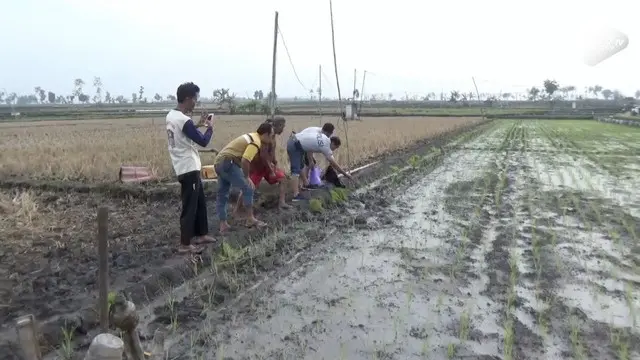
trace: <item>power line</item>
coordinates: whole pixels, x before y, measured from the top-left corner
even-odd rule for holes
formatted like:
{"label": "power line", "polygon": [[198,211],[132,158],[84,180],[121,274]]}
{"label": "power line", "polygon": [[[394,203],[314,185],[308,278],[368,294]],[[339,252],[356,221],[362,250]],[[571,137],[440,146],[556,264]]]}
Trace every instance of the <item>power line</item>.
{"label": "power line", "polygon": [[280,35],[286,53],[294,74],[298,82],[303,88],[307,94],[309,90],[304,84],[299,77],[296,70],[291,57],[287,46],[281,29],[278,24],[278,31]]}

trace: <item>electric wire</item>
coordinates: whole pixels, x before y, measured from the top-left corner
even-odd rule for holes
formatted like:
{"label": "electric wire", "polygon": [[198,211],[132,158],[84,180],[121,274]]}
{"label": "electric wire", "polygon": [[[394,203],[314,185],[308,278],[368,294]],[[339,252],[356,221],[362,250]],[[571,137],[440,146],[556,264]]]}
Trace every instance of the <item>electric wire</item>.
{"label": "electric wire", "polygon": [[282,41],[286,53],[296,79],[298,82],[307,93],[309,92],[309,88],[306,87],[299,77],[293,62],[289,51],[283,34],[281,29],[279,25],[278,26],[278,32]]}

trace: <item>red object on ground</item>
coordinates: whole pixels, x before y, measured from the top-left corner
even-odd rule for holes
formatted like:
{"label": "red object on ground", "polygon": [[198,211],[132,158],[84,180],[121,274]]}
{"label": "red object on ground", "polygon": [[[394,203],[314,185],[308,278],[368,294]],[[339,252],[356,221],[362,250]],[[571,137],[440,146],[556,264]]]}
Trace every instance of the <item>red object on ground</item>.
{"label": "red object on ground", "polygon": [[148,167],[137,166],[121,165],[119,173],[119,180],[124,183],[139,183],[149,181],[157,179],[156,178]]}
{"label": "red object on ground", "polygon": [[263,178],[271,185],[275,184],[279,182],[286,177],[284,173],[281,169],[276,168],[275,172],[275,176],[271,176],[270,169],[267,168],[259,170],[250,172],[250,178],[253,183],[257,187]]}

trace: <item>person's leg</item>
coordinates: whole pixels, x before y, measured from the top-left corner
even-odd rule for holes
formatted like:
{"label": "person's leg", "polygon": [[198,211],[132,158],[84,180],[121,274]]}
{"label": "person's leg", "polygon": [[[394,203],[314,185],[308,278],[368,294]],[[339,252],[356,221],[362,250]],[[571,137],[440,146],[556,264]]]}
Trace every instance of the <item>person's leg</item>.
{"label": "person's leg", "polygon": [[227,218],[227,205],[229,198],[229,193],[231,185],[228,172],[231,165],[231,161],[226,160],[215,166],[215,170],[218,176],[218,189],[216,203],[216,210],[220,223],[219,229],[221,233],[228,231],[230,228]]}
{"label": "person's leg", "polygon": [[276,168],[273,175],[269,173],[265,176],[265,180],[271,185],[277,184],[279,189],[279,202],[278,204],[279,208],[287,208],[291,207],[286,203],[286,187],[285,183],[286,178],[284,172],[280,169]]}
{"label": "person's leg", "polygon": [[178,176],[178,178],[181,185],[181,194],[182,206],[180,218],[181,246],[179,250],[181,252],[199,252],[203,250],[191,244],[191,241],[195,234],[194,230],[197,219],[198,197],[198,193],[196,187],[196,181],[200,179],[196,176],[199,172],[195,171]]}
{"label": "person's leg", "polygon": [[[249,176],[250,179],[253,183],[256,189],[257,189],[260,183],[266,174],[265,170],[259,170],[255,171],[252,171]],[[236,208],[234,211],[234,216],[241,215],[246,212],[246,208],[244,207],[243,196],[242,190],[239,192],[238,198],[236,202]]]}
{"label": "person's leg", "polygon": [[196,219],[194,231],[196,238],[194,241],[195,244],[200,244],[211,243],[215,241],[215,239],[208,235],[208,215],[205,195],[204,192],[204,186],[200,177],[200,173],[198,171],[196,184],[197,190],[197,200],[198,202],[196,214]]}
{"label": "person's leg", "polygon": [[291,176],[291,188],[294,200],[299,196],[300,189],[299,186],[299,179],[300,173],[302,169],[302,153],[295,144],[295,142],[290,138],[287,144],[287,151],[289,159],[290,164]]}
{"label": "person's leg", "polygon": [[255,225],[260,226],[264,226],[264,223],[255,218],[253,211],[253,197],[254,191],[245,178],[244,174],[240,166],[233,164],[230,168],[228,172],[228,179],[232,187],[237,187],[241,190],[243,203],[246,213],[248,222],[247,225],[251,226]]}

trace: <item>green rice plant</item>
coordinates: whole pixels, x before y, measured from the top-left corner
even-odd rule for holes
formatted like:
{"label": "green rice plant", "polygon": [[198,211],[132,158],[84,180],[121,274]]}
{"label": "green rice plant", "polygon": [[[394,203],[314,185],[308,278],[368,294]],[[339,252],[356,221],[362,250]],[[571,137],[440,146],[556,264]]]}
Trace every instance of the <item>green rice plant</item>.
{"label": "green rice plant", "polygon": [[74,334],[74,330],[65,326],[61,328],[63,337],[62,342],[58,351],[58,356],[63,360],[72,360],[74,357],[74,348],[73,344]]}
{"label": "green rice plant", "polygon": [[324,207],[322,202],[320,199],[314,198],[316,199],[311,199],[309,202],[309,207],[312,213],[320,213],[324,211]]}
{"label": "green rice plant", "polygon": [[343,188],[335,188],[330,190],[331,201],[335,204],[342,203],[346,202],[348,198],[348,190]]}
{"label": "green rice plant", "polygon": [[571,315],[570,320],[570,337],[572,350],[574,359],[581,360],[585,359],[584,349],[580,337],[580,329],[579,325],[578,320],[575,315]]}

